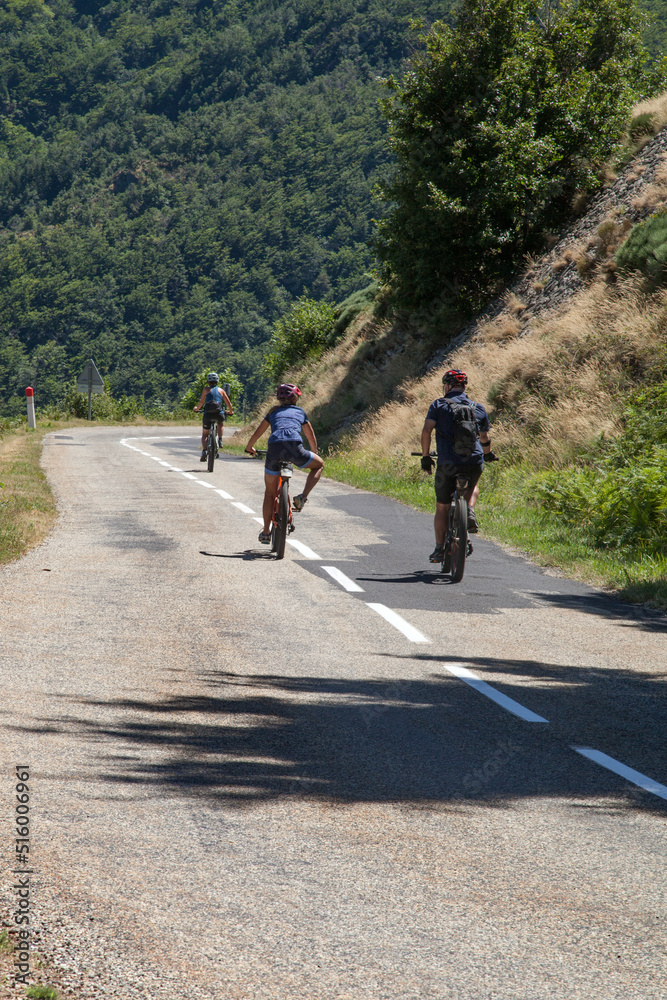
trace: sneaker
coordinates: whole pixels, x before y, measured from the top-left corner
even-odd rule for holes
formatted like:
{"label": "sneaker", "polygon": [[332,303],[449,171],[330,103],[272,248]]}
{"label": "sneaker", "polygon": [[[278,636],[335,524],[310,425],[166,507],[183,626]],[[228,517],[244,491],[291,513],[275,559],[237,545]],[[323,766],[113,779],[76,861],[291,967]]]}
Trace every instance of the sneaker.
{"label": "sneaker", "polygon": [[303,494],[299,494],[293,498],[292,503],[292,507],[294,511],[299,512],[303,510],[303,508],[307,502],[307,498]]}
{"label": "sneaker", "polygon": [[219,437],[218,440],[218,448],[220,448],[220,450],[223,446],[223,441],[222,437]]}
{"label": "sneaker", "polygon": [[474,509],[472,507],[468,507],[467,524],[467,529],[469,533],[477,533],[479,526],[476,517]]}
{"label": "sneaker", "polygon": [[207,450],[203,449],[201,453],[200,460],[200,462],[205,462],[207,459]]}
{"label": "sneaker", "polygon": [[270,532],[265,533],[264,531],[260,531],[258,537],[258,541],[263,544],[270,544],[271,540],[271,536]]}
{"label": "sneaker", "polygon": [[443,561],[444,555],[444,545],[440,546],[436,546],[435,548],[428,558],[431,563],[439,563]]}

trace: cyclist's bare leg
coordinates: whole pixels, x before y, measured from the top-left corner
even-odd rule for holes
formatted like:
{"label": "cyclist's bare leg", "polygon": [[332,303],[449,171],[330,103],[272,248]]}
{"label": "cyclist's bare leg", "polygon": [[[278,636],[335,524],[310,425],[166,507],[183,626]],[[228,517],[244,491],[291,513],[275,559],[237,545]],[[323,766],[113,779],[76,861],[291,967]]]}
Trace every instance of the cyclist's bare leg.
{"label": "cyclist's bare leg", "polygon": [[467,489],[464,494],[469,507],[474,508],[478,498],[479,494],[479,486],[480,485],[476,484],[473,489]]}
{"label": "cyclist's bare leg", "polygon": [[223,421],[219,421],[217,424],[217,434],[218,440],[222,440],[223,436],[223,429],[224,425]]}
{"label": "cyclist's bare leg", "polygon": [[279,475],[270,475],[265,472],[265,492],[263,504],[263,512],[264,524],[263,529],[265,534],[270,532],[275,500],[277,494],[280,477]]}
{"label": "cyclist's bare leg", "polygon": [[301,491],[301,495],[306,498],[318,482],[322,474],[324,463],[320,456],[314,455],[310,463],[305,467],[309,469],[309,473],[303,488]]}
{"label": "cyclist's bare leg", "polygon": [[207,428],[203,427],[202,430],[202,436],[201,440],[202,450],[206,449],[208,438],[208,434],[209,432]]}
{"label": "cyclist's bare leg", "polygon": [[440,547],[444,545],[448,524],[450,503],[445,503],[436,502],[436,511],[434,519],[435,538],[436,546]]}

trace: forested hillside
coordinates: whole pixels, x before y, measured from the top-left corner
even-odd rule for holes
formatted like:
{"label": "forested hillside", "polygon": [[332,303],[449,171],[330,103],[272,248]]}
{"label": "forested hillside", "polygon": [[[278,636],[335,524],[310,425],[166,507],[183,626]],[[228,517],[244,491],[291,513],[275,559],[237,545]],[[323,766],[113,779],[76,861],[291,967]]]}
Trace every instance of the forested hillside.
{"label": "forested hillside", "polygon": [[149,398],[173,401],[202,366],[232,361],[251,390],[273,321],[302,293],[337,300],[368,283],[372,190],[378,169],[387,159],[383,121],[377,107],[380,76],[400,67],[411,51],[410,17],[443,17],[448,4],[431,0],[328,0],[326,5],[299,0],[224,3],[217,0],[117,0],[106,5],[62,0],[1,0],[0,17],[0,409],[14,411],[28,382],[35,385],[40,402],[52,401],[91,354],[116,393],[145,393]]}

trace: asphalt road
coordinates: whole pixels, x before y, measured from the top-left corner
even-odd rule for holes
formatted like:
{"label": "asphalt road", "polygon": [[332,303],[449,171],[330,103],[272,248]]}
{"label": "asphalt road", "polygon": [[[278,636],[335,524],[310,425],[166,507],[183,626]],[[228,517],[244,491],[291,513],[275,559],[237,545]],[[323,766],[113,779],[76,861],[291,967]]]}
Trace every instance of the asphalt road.
{"label": "asphalt road", "polygon": [[[433,542],[430,517],[383,498],[323,479],[304,510],[282,563],[257,542],[263,467],[249,458],[226,456],[210,476],[200,464],[193,428],[64,431],[46,439],[44,464],[61,506],[60,521],[46,543],[0,573],[5,836],[12,850],[13,765],[30,764],[35,919],[43,946],[69,977],[75,997],[259,1000],[538,1000],[542,997],[641,1000],[667,997],[665,903],[667,752],[665,736],[667,620],[617,603],[583,585],[552,576],[478,537],[462,584],[450,585],[427,560]],[[13,906],[10,872],[5,896]]]}

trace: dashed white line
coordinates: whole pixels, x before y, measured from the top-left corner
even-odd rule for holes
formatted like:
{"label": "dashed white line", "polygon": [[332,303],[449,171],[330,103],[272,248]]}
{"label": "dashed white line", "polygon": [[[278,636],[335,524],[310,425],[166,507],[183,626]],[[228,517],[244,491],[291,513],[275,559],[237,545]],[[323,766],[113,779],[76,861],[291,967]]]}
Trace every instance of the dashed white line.
{"label": "dashed white line", "polygon": [[641,788],[667,801],[667,787],[603,753],[588,747],[572,746],[573,750],[603,767],[615,773]]}
{"label": "dashed white line", "polygon": [[529,722],[548,723],[548,720],[536,714],[511,698],[503,694],[479,678],[463,664],[446,662],[443,664],[448,671],[474,688],[480,693],[515,715]]}
{"label": "dashed white line", "polygon": [[229,500],[233,500],[233,497],[225,491],[221,489],[216,489],[216,492],[224,499]]}
{"label": "dashed white line", "polygon": [[313,551],[310,547],[299,541],[288,537],[287,542],[307,559],[312,560],[321,560],[321,557]]}
{"label": "dashed white line", "polygon": [[197,479],[196,481],[198,484],[203,486],[207,488],[215,489],[214,485],[211,483]]}
{"label": "dashed white line", "polygon": [[379,603],[367,603],[367,606],[374,610],[388,622],[401,632],[411,641],[418,643],[430,643],[430,640],[394,611]]}
{"label": "dashed white line", "polygon": [[252,514],[256,513],[246,505],[237,501],[235,501],[230,504],[236,507],[244,513]]}
{"label": "dashed white line", "polygon": [[263,526],[263,518],[256,516],[252,518],[258,523]]}
{"label": "dashed white line", "polygon": [[186,478],[197,481],[197,477],[194,475],[187,472],[183,472],[182,475]]}
{"label": "dashed white line", "polygon": [[322,569],[327,573],[348,592],[364,592],[364,590],[355,582],[348,577],[340,570],[334,566],[322,566]]}

